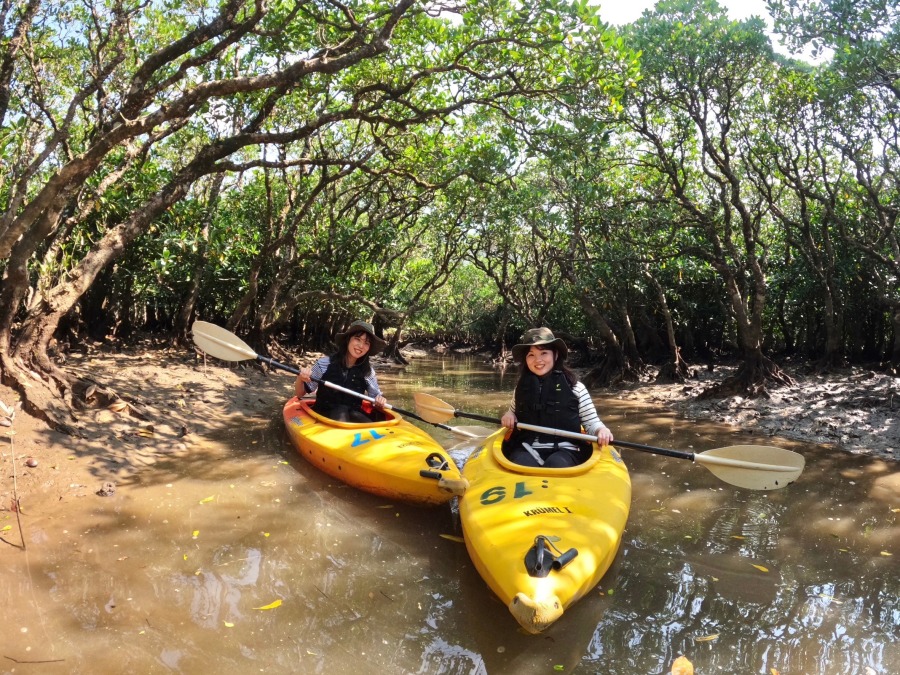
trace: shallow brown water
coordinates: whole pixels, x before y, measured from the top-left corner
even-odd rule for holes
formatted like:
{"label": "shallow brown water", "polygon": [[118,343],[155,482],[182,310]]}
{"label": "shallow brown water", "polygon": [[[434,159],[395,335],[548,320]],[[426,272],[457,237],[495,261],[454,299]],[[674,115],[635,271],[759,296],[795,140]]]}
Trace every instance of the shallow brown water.
{"label": "shallow brown water", "polygon": [[[667,413],[601,397],[601,414],[620,439],[694,451],[745,443],[778,444],[805,454],[808,466],[798,482],[783,490],[766,493],[735,489],[689,462],[624,450],[635,488],[631,514],[618,560],[597,589],[570,609],[556,625],[540,636],[523,635],[504,606],[492,597],[468,560],[451,508],[421,509],[389,503],[345,487],[304,462],[286,443],[278,409],[268,419],[236,420],[233,428],[197,444],[190,456],[159,463],[108,499],[90,495],[27,523],[28,550],[0,553],[0,592],[6,610],[0,640],[0,672],[57,673],[553,673],[663,674],[682,653],[694,663],[697,673],[900,673],[900,602],[898,466],[771,438],[760,438],[718,425],[682,421]],[[462,409],[497,416],[509,398],[515,373],[500,374],[472,360],[416,361],[406,372],[379,376],[391,402],[413,410],[412,392],[426,390]],[[428,426],[447,447],[459,439]]]}

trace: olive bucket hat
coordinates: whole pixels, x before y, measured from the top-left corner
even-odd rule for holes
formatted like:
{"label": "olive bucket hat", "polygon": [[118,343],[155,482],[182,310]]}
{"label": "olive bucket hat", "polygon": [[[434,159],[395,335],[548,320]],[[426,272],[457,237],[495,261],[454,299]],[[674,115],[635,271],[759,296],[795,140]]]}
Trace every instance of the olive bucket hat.
{"label": "olive bucket hat", "polygon": [[352,335],[363,332],[369,336],[370,340],[370,347],[368,355],[373,356],[381,352],[386,345],[386,341],[380,338],[375,335],[373,326],[369,323],[364,321],[359,320],[352,323],[345,332],[336,334],[335,341],[340,350],[344,350],[349,339]]}
{"label": "olive bucket hat", "polygon": [[513,357],[516,362],[522,362],[532,346],[549,345],[555,346],[561,362],[567,356],[567,347],[564,341],[560,338],[556,338],[550,329],[545,327],[541,327],[527,330],[522,337],[520,343],[511,348]]}

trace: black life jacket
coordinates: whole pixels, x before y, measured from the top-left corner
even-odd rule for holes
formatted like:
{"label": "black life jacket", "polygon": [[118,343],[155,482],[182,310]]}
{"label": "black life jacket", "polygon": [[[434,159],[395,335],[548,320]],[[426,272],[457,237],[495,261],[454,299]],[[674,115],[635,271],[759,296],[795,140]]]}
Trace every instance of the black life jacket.
{"label": "black life jacket", "polygon": [[[576,432],[582,432],[581,422],[579,414],[579,401],[562,370],[554,370],[540,378],[531,372],[524,373],[516,386],[514,411],[518,422]],[[591,452],[591,447],[588,443],[537,432],[517,428],[509,440],[510,445],[523,442],[531,444],[538,441],[557,445],[562,440],[568,440],[581,448],[582,454]]]}
{"label": "black life jacket", "polygon": [[[348,368],[343,365],[343,358],[339,355],[334,355],[321,379],[362,394],[366,392],[367,384],[365,379],[371,369],[367,359]],[[336,405],[348,406],[350,408],[361,408],[362,399],[344,393],[331,388],[321,383],[317,389],[315,409],[322,414],[327,415],[328,409]]]}

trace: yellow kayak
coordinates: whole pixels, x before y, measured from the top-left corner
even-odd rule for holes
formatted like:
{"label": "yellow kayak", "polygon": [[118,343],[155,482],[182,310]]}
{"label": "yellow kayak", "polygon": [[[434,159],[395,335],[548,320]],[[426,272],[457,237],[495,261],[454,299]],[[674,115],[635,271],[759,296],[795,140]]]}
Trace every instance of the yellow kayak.
{"label": "yellow kayak", "polygon": [[313,401],[293,398],[286,403],[283,412],[286,428],[293,444],[300,454],[315,467],[354,487],[379,496],[424,505],[441,505],[465,489],[465,484],[455,463],[441,446],[423,431],[392,411],[385,410],[386,421],[359,424],[340,422],[321,416],[311,409]]}
{"label": "yellow kayak", "polygon": [[628,471],[617,451],[612,446],[596,447],[590,460],[578,466],[556,469],[526,467],[511,463],[502,453],[501,446],[506,430],[502,429],[487,439],[465,464],[462,475],[470,483],[458,503],[466,548],[477,570],[494,593],[505,603],[521,626],[532,634],[541,632],[562,616],[564,610],[595,586],[610,566],[618,550],[630,508],[631,483]]}

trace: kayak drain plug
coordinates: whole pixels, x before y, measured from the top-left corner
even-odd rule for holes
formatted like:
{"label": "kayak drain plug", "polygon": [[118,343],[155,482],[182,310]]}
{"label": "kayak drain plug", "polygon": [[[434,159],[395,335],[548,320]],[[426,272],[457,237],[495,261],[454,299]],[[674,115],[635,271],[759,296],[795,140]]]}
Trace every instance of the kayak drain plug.
{"label": "kayak drain plug", "polygon": [[552,571],[560,571],[579,554],[576,548],[571,548],[562,553],[545,535],[537,535],[534,544],[525,555],[524,563],[529,576],[540,578],[546,577]]}

